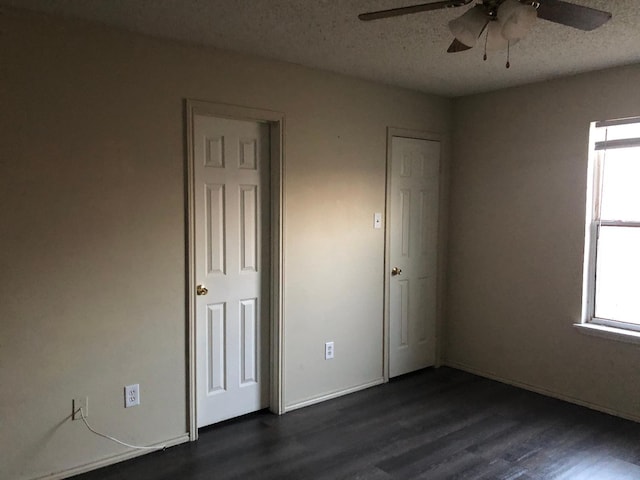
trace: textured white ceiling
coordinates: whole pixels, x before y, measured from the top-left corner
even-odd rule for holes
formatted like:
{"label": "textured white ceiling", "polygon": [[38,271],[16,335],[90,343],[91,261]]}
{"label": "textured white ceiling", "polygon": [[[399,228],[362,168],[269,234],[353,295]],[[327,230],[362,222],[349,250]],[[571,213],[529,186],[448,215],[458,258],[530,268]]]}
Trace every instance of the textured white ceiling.
{"label": "textured white ceiling", "polygon": [[493,53],[485,63],[480,48],[449,55],[446,50],[452,39],[447,27],[448,21],[460,15],[467,7],[435,11],[363,23],[356,18],[358,13],[427,2],[406,0],[0,0],[2,4],[92,20],[134,31],[268,57],[440,95],[456,96],[487,91],[592,70],[640,62],[640,0],[568,0],[573,3],[611,11],[614,18],[602,27],[591,32],[583,32],[539,19],[531,34],[511,48],[511,69],[505,69],[506,52]]}

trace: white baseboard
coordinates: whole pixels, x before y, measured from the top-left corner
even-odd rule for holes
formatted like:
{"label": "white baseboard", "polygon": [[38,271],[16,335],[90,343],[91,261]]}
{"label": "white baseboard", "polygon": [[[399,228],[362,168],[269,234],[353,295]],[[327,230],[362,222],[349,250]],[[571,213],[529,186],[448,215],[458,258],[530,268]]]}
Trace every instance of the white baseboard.
{"label": "white baseboard", "polygon": [[[461,370],[466,372],[520,388],[554,398],[640,423],[640,416],[630,413],[621,411],[587,401],[545,388],[508,378],[497,374],[456,362],[444,361],[441,365]],[[125,452],[59,472],[34,478],[34,480],[61,480],[66,478],[127,460],[132,459],[151,452],[147,451],[134,450]],[[288,412],[339,397],[375,386],[379,385],[385,382],[383,377],[370,382],[305,400],[286,406],[284,411]],[[188,442],[190,434],[186,433],[164,442],[160,442],[154,445],[165,445],[169,447]]]}
{"label": "white baseboard", "polygon": [[[155,451],[157,450],[134,450],[128,451],[75,467],[63,471],[34,478],[34,480],[59,480],[100,468],[138,457]],[[159,442],[150,446],[158,446],[165,445],[171,447],[189,441],[189,434],[184,434],[163,442]]]}
{"label": "white baseboard", "polygon": [[380,378],[370,382],[346,389],[322,395],[298,402],[290,405],[286,405],[284,411],[288,412],[332,399],[379,385],[385,382],[384,378]]}
{"label": "white baseboard", "polygon": [[460,363],[446,361],[443,365],[497,381],[530,391],[578,405],[594,410],[640,423],[640,417],[635,414],[621,411],[587,401],[558,392],[534,385],[508,378]]}

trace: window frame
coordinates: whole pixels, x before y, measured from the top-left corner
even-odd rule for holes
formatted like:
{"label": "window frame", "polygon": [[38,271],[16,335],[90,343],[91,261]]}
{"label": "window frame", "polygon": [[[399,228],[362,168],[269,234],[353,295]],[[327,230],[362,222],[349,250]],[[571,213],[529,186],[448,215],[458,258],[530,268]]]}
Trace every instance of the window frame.
{"label": "window frame", "polygon": [[630,138],[599,141],[595,141],[597,129],[620,125],[638,124],[640,131],[640,117],[633,117],[624,119],[595,122],[591,124],[589,147],[589,157],[587,191],[587,203],[585,251],[585,275],[583,289],[585,293],[583,301],[583,320],[582,325],[592,325],[611,328],[623,331],[640,332],[640,324],[631,323],[612,319],[603,318],[595,316],[596,302],[596,287],[598,244],[601,227],[623,227],[640,228],[640,221],[629,221],[602,219],[600,215],[602,196],[602,184],[606,151],[612,149],[640,147],[640,138]]}

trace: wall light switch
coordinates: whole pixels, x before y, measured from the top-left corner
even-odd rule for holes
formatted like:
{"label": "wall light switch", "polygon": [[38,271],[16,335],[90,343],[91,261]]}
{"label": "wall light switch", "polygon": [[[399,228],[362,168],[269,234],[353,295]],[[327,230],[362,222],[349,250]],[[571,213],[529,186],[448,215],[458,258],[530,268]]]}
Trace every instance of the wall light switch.
{"label": "wall light switch", "polygon": [[377,229],[381,229],[382,227],[382,213],[377,212],[375,213],[374,214],[374,228]]}

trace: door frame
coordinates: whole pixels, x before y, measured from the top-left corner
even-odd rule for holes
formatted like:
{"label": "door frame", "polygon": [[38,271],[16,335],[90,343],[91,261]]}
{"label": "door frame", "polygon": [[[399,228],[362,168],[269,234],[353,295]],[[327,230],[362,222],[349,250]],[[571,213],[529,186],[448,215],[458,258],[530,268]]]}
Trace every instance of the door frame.
{"label": "door frame", "polygon": [[442,344],[443,320],[445,313],[446,277],[445,279],[447,252],[448,204],[449,186],[449,140],[447,136],[442,134],[394,127],[387,127],[387,134],[385,225],[384,272],[384,301],[383,328],[384,332],[383,353],[383,373],[385,382],[389,382],[390,358],[390,285],[391,277],[389,273],[392,267],[390,259],[391,209],[392,140],[393,137],[398,137],[436,141],[440,143],[440,154],[438,222],[438,233],[437,244],[438,256],[437,260],[436,301],[436,365],[437,368],[443,363],[444,348]]}
{"label": "door frame", "polygon": [[187,238],[186,287],[187,303],[187,357],[188,361],[187,378],[188,431],[190,440],[194,442],[198,438],[197,415],[196,346],[196,317],[195,298],[196,294],[195,267],[195,191],[193,135],[194,115],[201,114],[227,119],[267,122],[270,126],[270,221],[270,313],[269,317],[270,325],[269,410],[277,415],[284,413],[284,377],[283,373],[284,357],[283,316],[284,296],[284,184],[284,124],[285,118],[283,113],[240,106],[189,99],[185,99],[186,129],[186,173],[185,182],[187,197]]}

